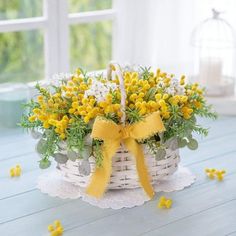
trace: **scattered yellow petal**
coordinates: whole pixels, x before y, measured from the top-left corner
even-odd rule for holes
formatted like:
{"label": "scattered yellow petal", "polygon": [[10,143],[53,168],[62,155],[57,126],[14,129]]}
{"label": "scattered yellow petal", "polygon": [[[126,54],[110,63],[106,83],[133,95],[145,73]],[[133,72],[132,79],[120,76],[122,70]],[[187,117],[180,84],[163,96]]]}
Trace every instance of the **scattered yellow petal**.
{"label": "scattered yellow petal", "polygon": [[161,209],[166,208],[164,209],[168,209],[171,208],[172,204],[172,199],[169,199],[164,196],[161,196],[158,202],[157,207]]}

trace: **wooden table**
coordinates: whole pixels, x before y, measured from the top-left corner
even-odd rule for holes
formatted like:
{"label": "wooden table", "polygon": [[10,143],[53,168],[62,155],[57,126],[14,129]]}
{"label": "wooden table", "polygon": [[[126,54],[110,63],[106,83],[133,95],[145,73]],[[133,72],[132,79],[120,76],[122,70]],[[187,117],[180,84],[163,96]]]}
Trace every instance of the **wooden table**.
{"label": "wooden table", "polygon": [[[226,235],[236,235],[236,117],[220,117],[216,122],[201,120],[207,127],[211,127],[209,136],[205,139],[200,139],[199,148],[196,152],[185,149],[181,151],[182,164],[189,167],[197,176],[197,182],[191,187],[178,192],[164,194],[173,199],[173,207],[167,211],[156,208],[157,200],[163,193],[158,193],[154,200],[148,202],[142,206],[129,209],[114,210],[108,209],[100,209],[80,200],[62,200],[58,198],[52,198],[42,193],[35,187],[37,178],[43,171],[38,168],[37,155],[34,150],[35,141],[19,129],[13,130],[1,130],[0,137],[0,236],[29,236],[48,235],[47,226],[56,219],[60,219],[65,229],[64,235],[71,236],[104,236],[121,235],[125,236],[140,235],[150,236],[152,235],[175,236],[179,235],[183,236]],[[206,178],[204,171],[206,167],[213,167],[228,170],[224,181],[220,182]],[[9,178],[9,169],[19,163],[23,169],[22,177],[18,178]]]}

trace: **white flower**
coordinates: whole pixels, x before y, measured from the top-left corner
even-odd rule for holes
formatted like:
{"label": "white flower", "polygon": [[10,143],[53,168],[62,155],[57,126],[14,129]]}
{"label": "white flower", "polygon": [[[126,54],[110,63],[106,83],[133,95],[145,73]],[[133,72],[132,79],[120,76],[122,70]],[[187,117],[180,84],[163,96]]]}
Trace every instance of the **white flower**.
{"label": "white flower", "polygon": [[173,87],[170,87],[166,88],[165,92],[168,94],[173,95],[175,95],[175,91],[176,92],[174,88]]}
{"label": "white flower", "polygon": [[88,90],[86,91],[85,92],[84,97],[93,96],[94,96],[97,102],[100,102],[105,100],[107,95],[110,91],[114,91],[117,87],[118,86],[114,83],[109,82],[103,83],[97,80],[93,80],[92,84]]}
{"label": "white flower", "polygon": [[170,81],[170,83],[169,88],[168,86],[165,90],[166,93],[173,95],[183,95],[184,93],[184,86],[181,86],[179,83],[178,79],[174,78]]}
{"label": "white flower", "polygon": [[178,86],[176,90],[176,93],[179,95],[184,95],[184,92],[185,90],[183,86]]}

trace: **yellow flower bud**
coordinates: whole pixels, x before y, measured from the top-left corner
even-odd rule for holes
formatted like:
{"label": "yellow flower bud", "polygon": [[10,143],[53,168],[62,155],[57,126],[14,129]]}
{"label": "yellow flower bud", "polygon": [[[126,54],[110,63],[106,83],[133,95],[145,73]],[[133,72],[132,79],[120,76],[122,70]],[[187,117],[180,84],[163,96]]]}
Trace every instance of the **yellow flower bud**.
{"label": "yellow flower bud", "polygon": [[75,110],[74,108],[70,108],[69,111],[70,114],[72,114],[76,111]]}
{"label": "yellow flower bud", "polygon": [[168,99],[169,95],[168,94],[164,94],[163,97],[164,100]]}
{"label": "yellow flower bud", "polygon": [[46,129],[48,129],[50,126],[48,122],[46,120],[43,124],[43,127]]}
{"label": "yellow flower bud", "polygon": [[85,116],[84,118],[84,122],[87,123],[89,122],[90,118],[89,116]]}
{"label": "yellow flower bud", "polygon": [[37,99],[39,102],[43,101],[43,96],[41,95],[40,94],[37,98]]}
{"label": "yellow flower bud", "polygon": [[48,224],[48,231],[50,232],[54,231],[54,227],[51,223],[49,226]]}
{"label": "yellow flower bud", "polygon": [[156,100],[160,100],[162,96],[161,94],[156,94],[155,97]]}
{"label": "yellow flower bud", "polygon": [[159,100],[158,104],[161,106],[165,106],[166,104],[166,102],[162,99],[160,100]]}
{"label": "yellow flower bud", "polygon": [[61,139],[65,139],[66,135],[65,137],[65,133],[61,133],[63,134],[59,134],[61,135],[59,136]]}
{"label": "yellow flower bud", "polygon": [[36,120],[36,116],[34,115],[31,116],[27,119],[31,122],[34,122]]}
{"label": "yellow flower bud", "polygon": [[142,98],[146,95],[142,92],[140,92],[138,95],[139,98]]}

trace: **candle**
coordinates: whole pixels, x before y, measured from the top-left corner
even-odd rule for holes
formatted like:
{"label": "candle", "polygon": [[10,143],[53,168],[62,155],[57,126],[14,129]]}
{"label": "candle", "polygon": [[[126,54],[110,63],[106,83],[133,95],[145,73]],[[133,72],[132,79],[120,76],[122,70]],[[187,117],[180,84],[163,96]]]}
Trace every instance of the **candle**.
{"label": "candle", "polygon": [[211,86],[214,85],[218,85],[221,83],[222,73],[222,61],[218,58],[214,58],[211,57],[207,58],[202,58],[200,59],[199,72],[199,79],[200,83]]}

